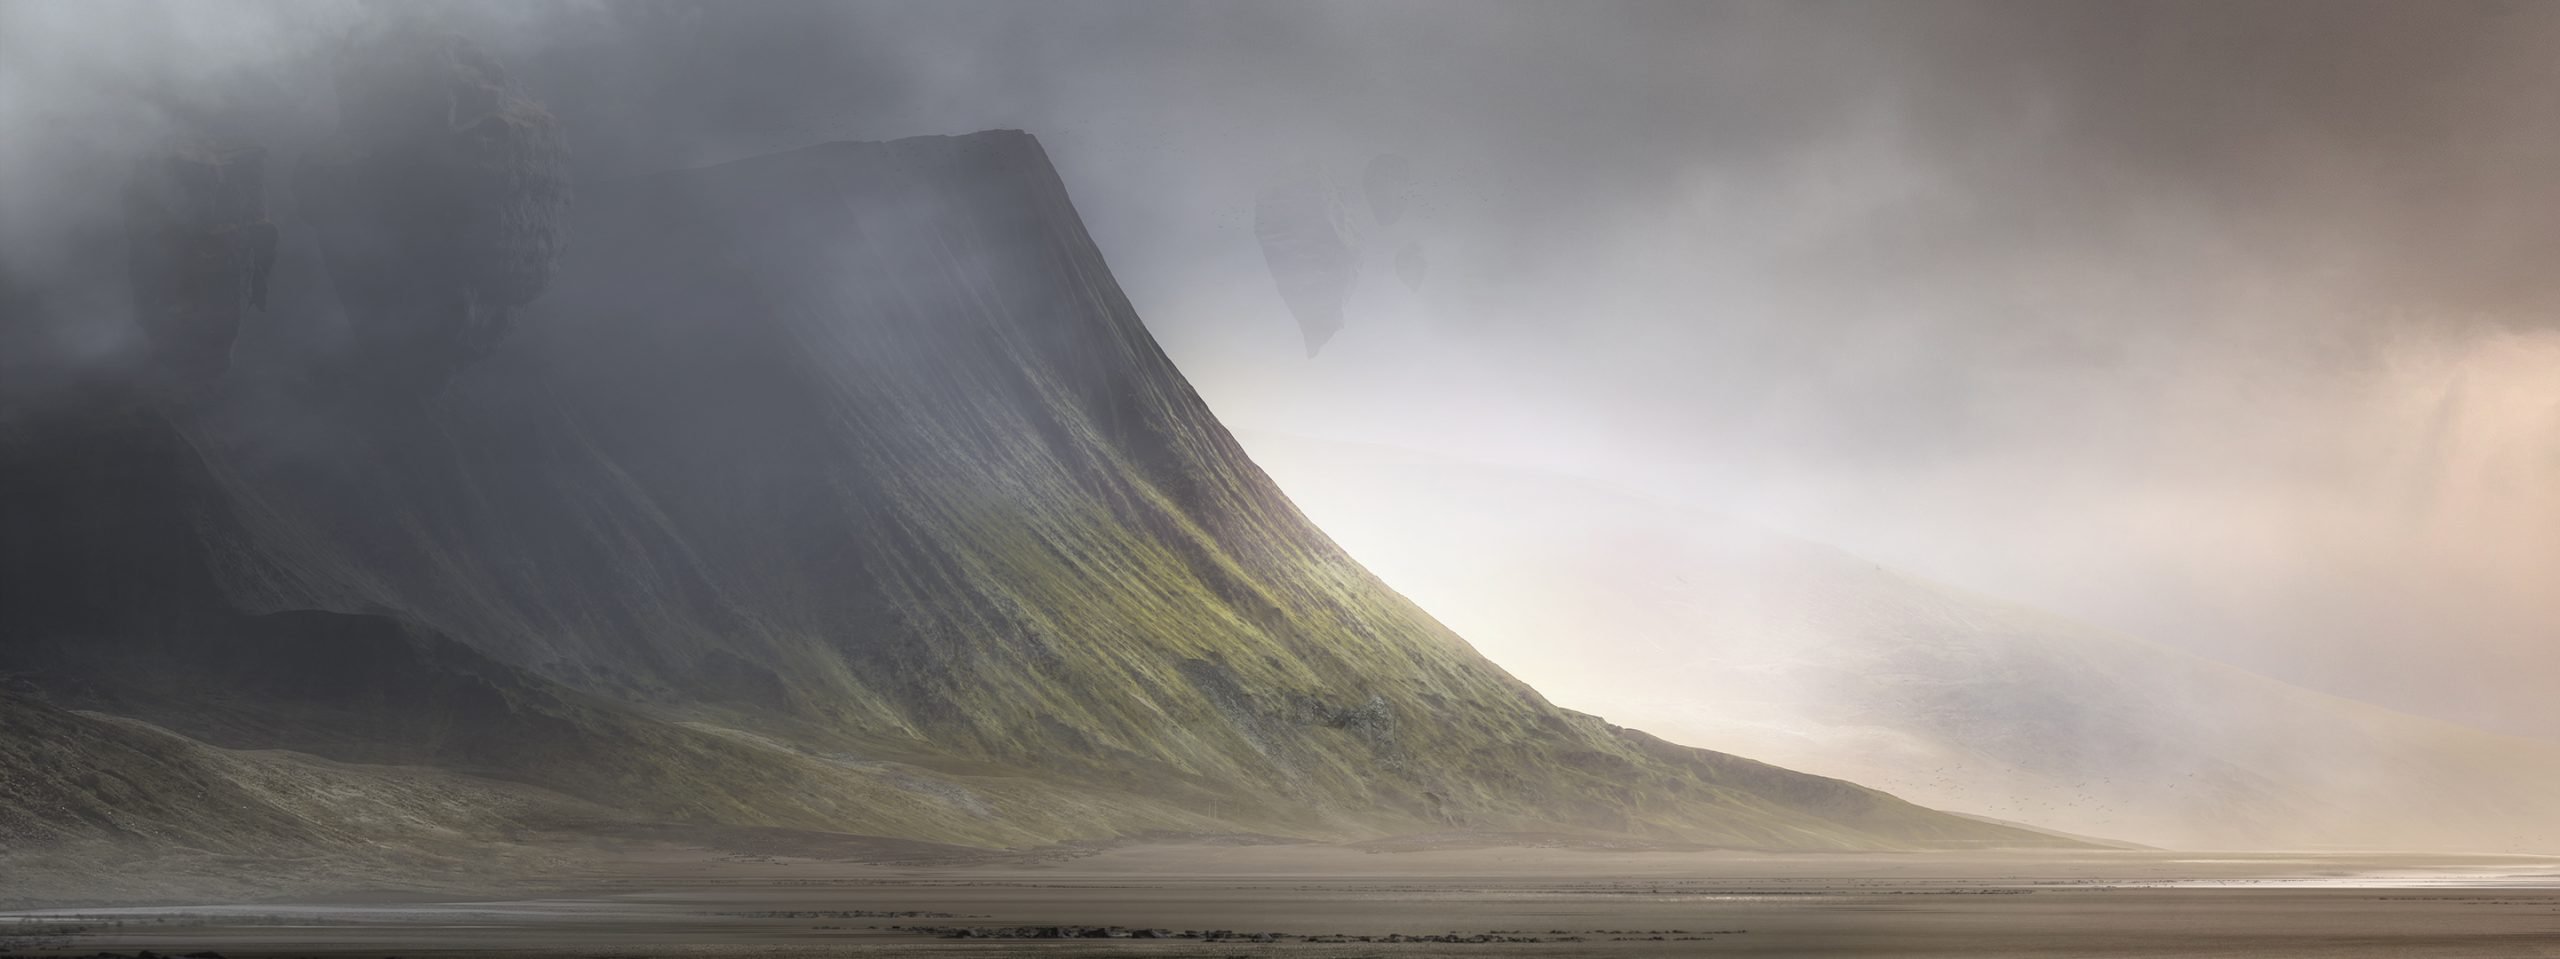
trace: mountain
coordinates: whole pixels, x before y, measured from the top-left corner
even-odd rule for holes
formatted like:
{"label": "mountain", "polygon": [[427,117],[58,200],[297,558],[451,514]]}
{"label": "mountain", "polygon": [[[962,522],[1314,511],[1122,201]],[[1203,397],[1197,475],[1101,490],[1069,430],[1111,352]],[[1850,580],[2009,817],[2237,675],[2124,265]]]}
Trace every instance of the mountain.
{"label": "mountain", "polygon": [[1798,768],[1875,784],[1931,806],[2077,833],[2177,847],[2426,849],[2499,852],[2560,850],[2560,744],[2505,737],[2325,695],[2061,617],[1919,578],[1834,549],[1581,480],[1369,446],[1248,433],[1249,447],[1305,510],[1390,581],[1564,704],[1606,704],[1614,716],[1681,742],[1742,752]]}
{"label": "mountain", "polygon": [[[277,751],[354,776],[432,776],[545,810],[545,830],[788,829],[992,848],[1170,830],[1346,838],[1449,829],[1579,831],[1757,848],[1882,849],[2052,843],[2041,835],[1933,812],[1860,786],[1662,741],[1550,703],[1386,586],[1316,529],[1245,455],[1151,339],[1115,283],[1036,140],[1017,131],[822,147],[580,189],[565,251],[545,293],[509,313],[512,334],[430,393],[382,386],[426,381],[345,327],[365,323],[364,298],[327,308],[314,236],[285,222],[262,334],[248,332],[217,394],[185,403],[106,383],[16,399],[0,419],[0,660],[31,723],[79,726],[143,778],[209,791],[240,789],[236,756]],[[133,842],[198,842],[175,819],[59,777],[37,779],[11,823],[47,824],[71,807],[114,810],[91,831]],[[499,841],[425,820],[394,829],[382,848],[431,862],[443,840]],[[273,832],[256,802],[193,826],[224,842]],[[291,804],[303,841],[327,850],[347,828],[320,801]]]}

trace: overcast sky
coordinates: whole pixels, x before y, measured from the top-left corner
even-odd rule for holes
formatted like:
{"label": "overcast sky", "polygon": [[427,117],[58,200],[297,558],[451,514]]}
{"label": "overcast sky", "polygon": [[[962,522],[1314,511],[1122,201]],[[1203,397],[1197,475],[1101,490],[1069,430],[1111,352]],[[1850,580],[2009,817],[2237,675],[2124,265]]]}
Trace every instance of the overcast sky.
{"label": "overcast sky", "polygon": [[[586,178],[696,164],[820,142],[1019,126],[1040,135],[1146,321],[1222,416],[1244,428],[1386,443],[1589,475],[1784,528],[1970,587],[2042,605],[2318,688],[2508,731],[2560,734],[2560,272],[2559,5],[2523,3],[1491,3],[642,3],[448,6],[563,117]],[[16,270],[37,270],[65,205],[50,185],[173,118],[214,114],[283,142],[324,127],[331,104],[316,69],[336,35],[389,5],[0,1],[0,247]],[[1349,184],[1381,152],[1412,160],[1420,206],[1392,225],[1356,222],[1365,266],[1340,335],[1309,359],[1253,240],[1255,194],[1312,162]],[[1391,256],[1410,244],[1430,265],[1418,292],[1394,279]]]}

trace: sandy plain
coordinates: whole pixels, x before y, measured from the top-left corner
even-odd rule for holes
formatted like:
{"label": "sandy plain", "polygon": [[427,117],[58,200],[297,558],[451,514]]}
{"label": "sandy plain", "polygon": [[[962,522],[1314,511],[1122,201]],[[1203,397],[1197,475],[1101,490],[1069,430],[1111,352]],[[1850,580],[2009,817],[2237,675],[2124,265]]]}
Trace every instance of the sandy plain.
{"label": "sandy plain", "polygon": [[456,900],[356,894],[316,901],[46,909],[0,914],[0,954],[59,956],[216,951],[227,957],[652,956],[1002,956],[1257,957],[1632,956],[2213,957],[2560,956],[2560,857],[2131,851],[1867,855],[1788,855],[1714,851],[1595,849],[1512,838],[1499,845],[1437,838],[1354,846],[1223,843],[1141,845],[970,861],[837,861],[648,847],[586,872]]}

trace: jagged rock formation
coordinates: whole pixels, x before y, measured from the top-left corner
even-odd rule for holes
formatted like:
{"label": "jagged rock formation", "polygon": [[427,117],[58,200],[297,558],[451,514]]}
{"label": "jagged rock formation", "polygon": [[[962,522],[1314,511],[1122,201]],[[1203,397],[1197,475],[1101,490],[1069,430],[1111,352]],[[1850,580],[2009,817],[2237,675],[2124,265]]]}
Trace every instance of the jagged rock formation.
{"label": "jagged rock formation", "polygon": [[319,230],[331,280],[347,316],[347,358],[330,372],[351,387],[393,395],[431,393],[461,369],[487,355],[511,332],[523,308],[548,285],[563,245],[569,201],[565,142],[558,121],[512,85],[497,62],[465,38],[406,22],[357,39],[343,52],[337,69],[340,127],[335,144],[305,159],[297,171],[295,192],[303,213]]}
{"label": "jagged rock formation", "polygon": [[62,416],[0,436],[1,624],[0,665],[60,704],[144,721],[217,750],[286,748],[330,760],[429,768],[541,794],[546,808],[602,810],[610,828],[789,828],[1001,847],[1164,830],[1348,837],[1455,828],[1608,832],[1752,847],[1853,849],[2042,842],[2038,836],[1931,812],[1864,788],[1665,742],[1551,705],[1379,582],[1308,523],[1247,458],[1154,343],[1114,283],[1037,142],[1008,132],[822,147],[593,188],[581,203],[580,246],[521,332],[431,404],[313,405],[256,390],[202,415]]}
{"label": "jagged rock formation", "polygon": [[257,146],[194,141],[165,150],[137,164],[123,195],[134,320],[148,336],[155,373],[170,387],[183,392],[198,390],[223,375],[246,311],[265,307],[267,279],[276,257],[277,229],[267,217],[264,200],[265,152]]}

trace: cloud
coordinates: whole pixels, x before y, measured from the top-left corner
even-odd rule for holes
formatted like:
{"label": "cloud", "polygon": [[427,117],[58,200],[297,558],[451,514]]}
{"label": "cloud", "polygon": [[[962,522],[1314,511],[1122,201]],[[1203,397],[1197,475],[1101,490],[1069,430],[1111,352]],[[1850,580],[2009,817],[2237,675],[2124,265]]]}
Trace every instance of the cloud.
{"label": "cloud", "polygon": [[[2534,375],[2560,305],[2559,245],[2560,7],[2526,3],[2170,2],[1305,3],[679,2],[508,4],[487,0],[433,6],[483,39],[564,122],[583,181],[693,165],[819,142],[1018,126],[1039,134],[1147,321],[1221,414],[1241,424],[1576,469],[1777,521],[1932,573],[2399,706],[2560,734],[2529,669],[2555,666],[2531,639],[2553,611],[2496,573],[2555,556],[2550,381]],[[400,3],[0,2],[0,283],[78,321],[47,334],[64,357],[112,349],[119,304],[78,290],[117,237],[95,214],[132,143],[211,115],[249,126],[288,168],[334,107],[314,71],[349,25]],[[1372,263],[1341,333],[1311,362],[1252,242],[1252,197],[1307,160],[1350,172],[1381,152],[1411,159],[1415,199],[1394,228],[1429,251],[1430,281],[1416,293]]]}

